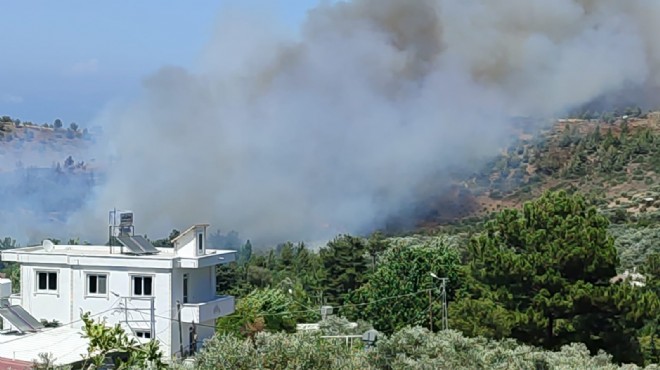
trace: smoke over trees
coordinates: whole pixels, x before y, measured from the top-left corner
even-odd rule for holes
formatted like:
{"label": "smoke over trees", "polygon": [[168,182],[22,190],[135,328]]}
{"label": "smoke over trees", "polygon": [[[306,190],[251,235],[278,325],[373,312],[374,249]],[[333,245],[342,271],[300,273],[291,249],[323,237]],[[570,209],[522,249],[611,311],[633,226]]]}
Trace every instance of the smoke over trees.
{"label": "smoke over trees", "polygon": [[277,23],[248,9],[226,8],[220,16],[217,28],[194,71],[167,66],[145,80],[143,98],[114,113],[107,147],[101,150],[116,157],[105,185],[97,191],[95,198],[70,222],[92,236],[103,235],[105,210],[116,206],[133,208],[139,228],[153,236],[194,222],[207,221],[228,230],[237,230],[257,244],[290,239],[322,240],[341,232],[359,232],[376,227],[416,199],[419,185],[450,167],[471,166],[506,143],[509,117],[517,115],[552,116],[623,91],[643,99],[660,84],[660,45],[654,41],[660,27],[653,17],[660,13],[660,4],[648,1],[580,0],[512,0],[507,2],[430,0],[357,0],[349,2],[325,3],[310,11],[298,36],[288,35]]}

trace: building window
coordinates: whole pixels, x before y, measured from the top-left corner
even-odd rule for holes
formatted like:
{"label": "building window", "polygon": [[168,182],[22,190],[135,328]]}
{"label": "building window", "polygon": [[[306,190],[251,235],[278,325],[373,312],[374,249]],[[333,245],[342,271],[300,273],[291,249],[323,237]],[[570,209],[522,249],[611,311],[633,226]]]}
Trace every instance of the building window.
{"label": "building window", "polygon": [[198,250],[201,254],[203,251],[203,234],[199,233],[197,239]]}
{"label": "building window", "polygon": [[145,330],[136,330],[135,332],[135,336],[142,339],[150,339],[152,338],[151,331]]}
{"label": "building window", "polygon": [[132,276],[133,288],[133,296],[152,296],[152,286],[153,278],[150,276]]}
{"label": "building window", "polygon": [[107,295],[107,274],[88,274],[87,277],[87,293],[90,295]]}
{"label": "building window", "polygon": [[37,272],[37,290],[44,292],[57,292],[57,286],[58,276],[57,272]]}
{"label": "building window", "polygon": [[188,274],[184,274],[183,277],[183,302],[184,304],[188,303]]}

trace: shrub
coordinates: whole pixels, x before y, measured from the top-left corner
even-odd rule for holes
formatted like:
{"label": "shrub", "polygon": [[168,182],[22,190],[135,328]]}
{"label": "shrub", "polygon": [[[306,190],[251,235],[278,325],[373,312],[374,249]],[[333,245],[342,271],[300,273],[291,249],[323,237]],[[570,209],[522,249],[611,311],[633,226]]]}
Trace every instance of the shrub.
{"label": "shrub", "polygon": [[[499,341],[489,340],[481,337],[469,338],[456,331],[451,330],[435,333],[420,327],[408,327],[388,337],[379,337],[375,347],[365,351],[362,346],[346,346],[343,342],[325,339],[318,334],[283,334],[259,333],[254,343],[228,335],[218,335],[208,341],[196,358],[196,369],[317,369],[321,370],[348,369],[390,369],[394,370],[451,369],[489,369],[493,368],[512,369],[639,369],[634,365],[625,365],[621,367],[612,363],[612,357],[602,352],[592,356],[584,344],[573,344],[562,346],[559,351],[545,351],[535,347],[520,344],[510,339]],[[653,365],[646,369],[659,369]]]}

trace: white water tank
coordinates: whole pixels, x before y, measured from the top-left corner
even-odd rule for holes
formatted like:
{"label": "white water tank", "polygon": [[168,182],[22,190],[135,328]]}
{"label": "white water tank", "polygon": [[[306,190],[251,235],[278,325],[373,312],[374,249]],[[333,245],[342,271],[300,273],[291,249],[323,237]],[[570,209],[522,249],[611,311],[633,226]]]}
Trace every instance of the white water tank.
{"label": "white water tank", "polygon": [[1,279],[0,277],[0,299],[4,298],[8,298],[11,296],[12,292],[12,284],[10,279]]}

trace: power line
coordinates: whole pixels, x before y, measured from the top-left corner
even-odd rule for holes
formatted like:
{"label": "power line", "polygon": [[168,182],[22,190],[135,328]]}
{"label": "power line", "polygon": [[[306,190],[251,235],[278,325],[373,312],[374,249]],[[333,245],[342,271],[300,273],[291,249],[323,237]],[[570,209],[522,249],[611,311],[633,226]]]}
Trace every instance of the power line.
{"label": "power line", "polygon": [[[428,292],[433,289],[424,289],[416,292],[392,296],[387,297],[367,302],[354,304],[350,303],[339,306],[333,307],[334,308],[354,307],[359,306],[363,306],[375,303],[398,298],[406,297]],[[276,316],[292,314],[300,313],[315,312],[318,310],[313,308],[313,310],[291,311],[278,312],[270,313],[261,313],[257,316]],[[175,319],[159,315],[154,316],[166,319],[171,321],[175,321]],[[201,324],[201,323],[195,325],[203,327],[215,328],[215,326]],[[223,317],[228,317],[239,314],[235,312],[229,315]]]}

